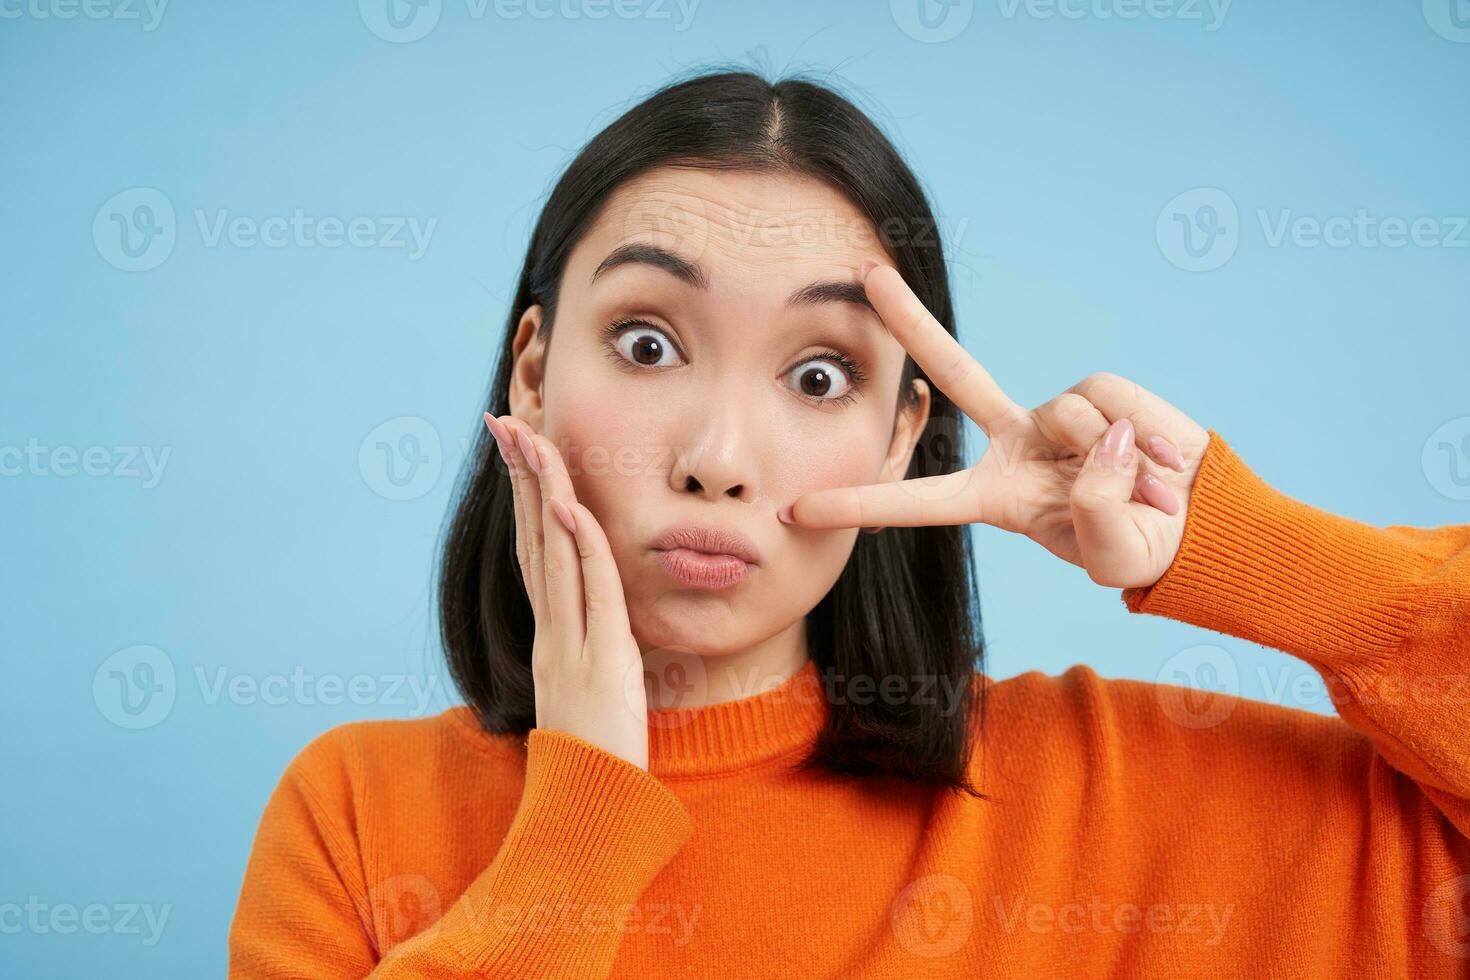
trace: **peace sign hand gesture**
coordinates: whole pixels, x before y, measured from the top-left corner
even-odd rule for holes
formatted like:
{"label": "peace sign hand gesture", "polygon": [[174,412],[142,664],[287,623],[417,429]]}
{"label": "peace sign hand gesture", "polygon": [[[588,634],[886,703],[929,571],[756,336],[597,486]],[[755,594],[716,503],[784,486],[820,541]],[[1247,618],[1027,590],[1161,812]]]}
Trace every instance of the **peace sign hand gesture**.
{"label": "peace sign hand gesture", "polygon": [[1059,557],[1081,567],[1101,586],[1125,588],[1152,585],[1171,564],[1182,539],[1187,501],[1209,433],[1169,403],[1125,378],[1106,373],[1093,374],[1031,411],[1012,401],[982,366],[932,316],[894,268],[868,261],[862,271],[867,297],[887,328],[929,377],[988,436],[989,444],[976,465],[955,473],[902,481],[811,491],[798,498],[787,512],[795,525],[812,528],[944,525],[982,522],[1028,536]]}

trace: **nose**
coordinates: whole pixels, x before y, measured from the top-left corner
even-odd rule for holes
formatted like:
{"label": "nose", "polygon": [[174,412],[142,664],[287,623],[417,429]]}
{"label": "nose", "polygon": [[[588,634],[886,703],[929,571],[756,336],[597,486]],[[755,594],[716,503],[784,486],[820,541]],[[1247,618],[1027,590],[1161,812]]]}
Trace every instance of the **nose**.
{"label": "nose", "polygon": [[710,500],[728,497],[746,501],[752,500],[756,491],[754,476],[756,461],[752,455],[748,429],[752,419],[737,403],[723,408],[706,403],[708,411],[690,414],[688,425],[684,427],[685,435],[675,447],[673,467],[670,472],[670,485],[676,492],[698,495]]}

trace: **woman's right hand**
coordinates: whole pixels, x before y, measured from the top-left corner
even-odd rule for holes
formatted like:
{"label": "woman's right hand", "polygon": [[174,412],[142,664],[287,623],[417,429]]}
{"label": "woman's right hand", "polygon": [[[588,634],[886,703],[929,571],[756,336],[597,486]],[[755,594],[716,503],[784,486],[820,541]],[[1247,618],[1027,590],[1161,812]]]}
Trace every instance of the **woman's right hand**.
{"label": "woman's right hand", "polygon": [[576,500],[569,473],[557,449],[524,421],[509,415],[498,418],[486,413],[484,418],[507,464],[514,495],[516,552],[536,621],[532,663],[537,728],[566,732],[646,770],[648,766],[648,721],[640,650],[630,628],[621,578],[605,534],[590,511]]}

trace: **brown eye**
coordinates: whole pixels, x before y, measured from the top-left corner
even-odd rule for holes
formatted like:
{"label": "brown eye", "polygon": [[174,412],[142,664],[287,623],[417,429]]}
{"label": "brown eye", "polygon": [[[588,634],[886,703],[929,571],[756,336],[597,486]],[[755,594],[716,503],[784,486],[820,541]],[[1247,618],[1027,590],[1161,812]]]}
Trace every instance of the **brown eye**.
{"label": "brown eye", "polygon": [[846,394],[851,385],[841,368],[826,359],[816,359],[804,362],[792,370],[791,374],[796,380],[795,386],[800,393],[810,398],[821,400],[837,400]]}
{"label": "brown eye", "polygon": [[624,358],[640,366],[667,366],[663,363],[666,357],[675,358],[673,363],[677,363],[677,351],[663,332],[652,328],[645,327],[625,330],[617,339],[617,348]]}

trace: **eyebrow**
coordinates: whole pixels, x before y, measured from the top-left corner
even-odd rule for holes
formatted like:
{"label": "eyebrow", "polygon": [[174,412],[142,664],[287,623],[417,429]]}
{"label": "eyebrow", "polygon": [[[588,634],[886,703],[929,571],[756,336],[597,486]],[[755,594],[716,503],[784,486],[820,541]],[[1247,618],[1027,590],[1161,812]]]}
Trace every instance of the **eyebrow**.
{"label": "eyebrow", "polygon": [[[633,242],[621,245],[607,255],[592,274],[590,282],[594,282],[604,273],[622,265],[642,264],[663,270],[689,285],[699,289],[709,289],[709,277],[699,265],[657,245]],[[812,282],[792,293],[787,300],[787,306],[819,305],[829,303],[848,303],[858,305],[876,313],[860,282],[833,280]]]}

